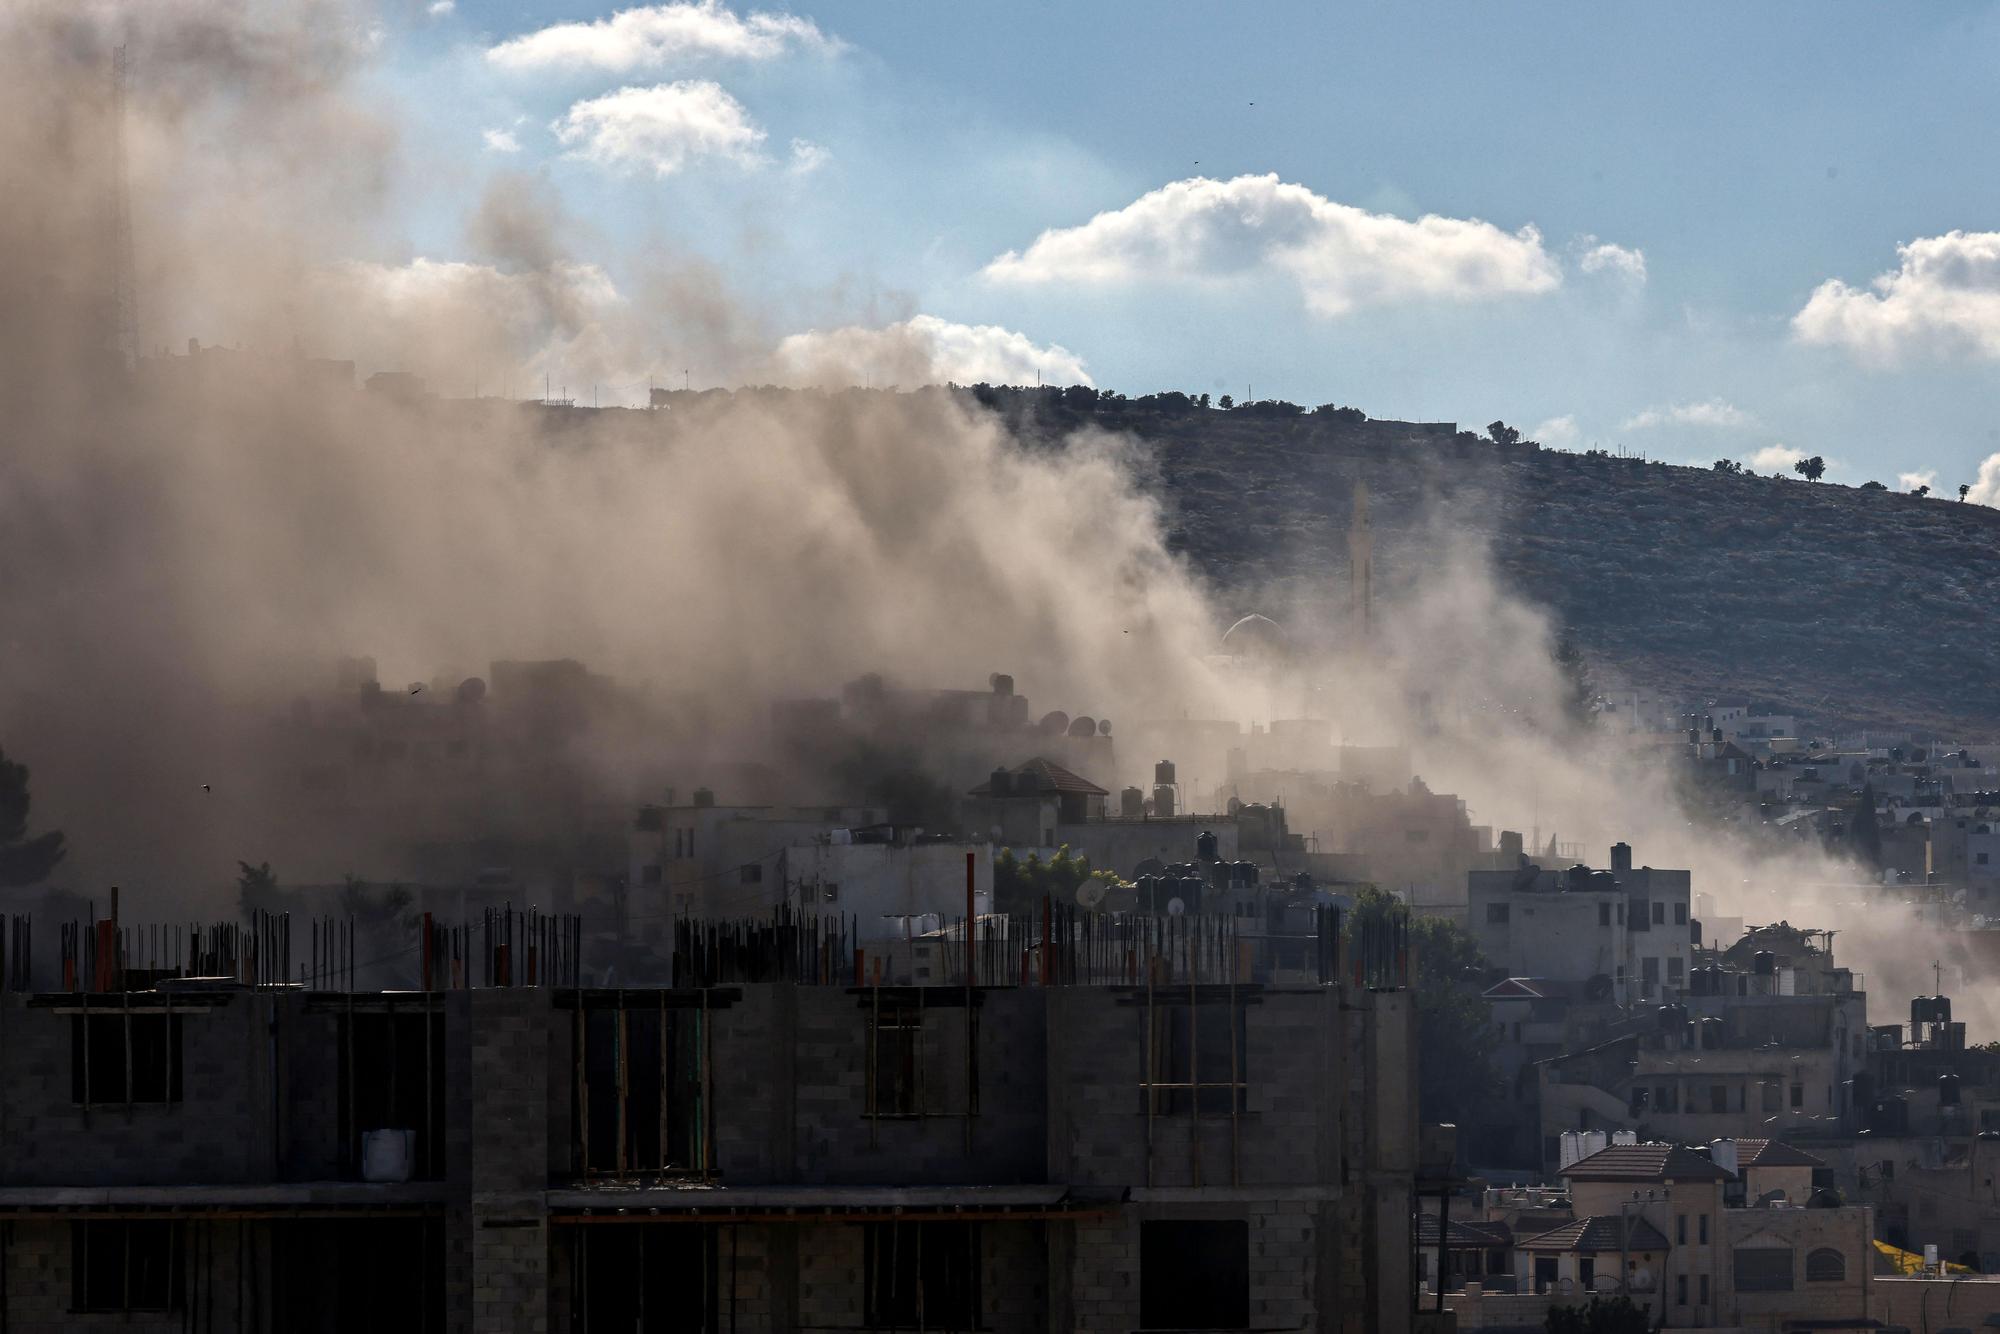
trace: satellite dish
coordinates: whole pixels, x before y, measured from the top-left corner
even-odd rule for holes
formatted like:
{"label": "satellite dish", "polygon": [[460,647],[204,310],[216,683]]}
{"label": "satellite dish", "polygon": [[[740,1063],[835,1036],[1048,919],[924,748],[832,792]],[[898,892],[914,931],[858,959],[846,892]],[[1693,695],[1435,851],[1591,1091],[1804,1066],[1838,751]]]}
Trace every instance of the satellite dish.
{"label": "satellite dish", "polygon": [[1102,903],[1106,894],[1106,886],[1102,880],[1090,879],[1080,884],[1076,892],[1076,898],[1079,905],[1087,909],[1097,909]]}
{"label": "satellite dish", "polygon": [[460,702],[473,703],[483,698],[487,688],[483,679],[475,676],[467,678],[460,683],[456,690],[456,697]]}
{"label": "satellite dish", "polygon": [[1110,736],[1112,732],[1112,722],[1108,719],[1100,719],[1097,726],[1099,735]]}
{"label": "satellite dish", "polygon": [[1186,911],[1186,905],[1183,899],[1177,896],[1170,899],[1167,905],[1168,914],[1176,917],[1184,915]]}

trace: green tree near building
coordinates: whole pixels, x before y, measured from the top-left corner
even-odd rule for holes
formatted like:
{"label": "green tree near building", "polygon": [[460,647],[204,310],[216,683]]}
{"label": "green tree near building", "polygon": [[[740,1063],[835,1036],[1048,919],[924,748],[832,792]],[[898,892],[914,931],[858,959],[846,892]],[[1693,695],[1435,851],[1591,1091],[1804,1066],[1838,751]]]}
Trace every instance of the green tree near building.
{"label": "green tree near building", "polygon": [[[1489,1004],[1482,995],[1488,966],[1469,933],[1444,918],[1414,915],[1409,921],[1409,935],[1415,973],[1413,983],[1418,1022],[1420,1115],[1425,1122],[1450,1123],[1464,1129],[1485,1119],[1486,1106],[1502,1093],[1493,1055],[1498,1041]],[[1407,913],[1407,907],[1389,892],[1365,885],[1356,895],[1346,928],[1350,937],[1371,925],[1387,929],[1393,918]]]}
{"label": "green tree near building", "polygon": [[10,760],[0,750],[0,888],[25,888],[43,883],[66,855],[63,832],[53,830],[31,837],[27,833],[31,802],[29,784],[30,772],[26,766]]}
{"label": "green tree near building", "polygon": [[1095,879],[1112,885],[1119,882],[1114,872],[1093,869],[1087,856],[1073,856],[1065,843],[1045,862],[1033,851],[1024,858],[1016,858],[1012,849],[1003,849],[994,861],[994,902],[997,910],[1003,912],[1027,912],[1037,910],[1045,895],[1061,904],[1074,904],[1077,889],[1086,881]]}
{"label": "green tree near building", "polygon": [[1646,1311],[1625,1295],[1610,1297],[1594,1297],[1585,1305],[1551,1305],[1545,1318],[1544,1328],[1547,1334],[1646,1334],[1652,1326]]}

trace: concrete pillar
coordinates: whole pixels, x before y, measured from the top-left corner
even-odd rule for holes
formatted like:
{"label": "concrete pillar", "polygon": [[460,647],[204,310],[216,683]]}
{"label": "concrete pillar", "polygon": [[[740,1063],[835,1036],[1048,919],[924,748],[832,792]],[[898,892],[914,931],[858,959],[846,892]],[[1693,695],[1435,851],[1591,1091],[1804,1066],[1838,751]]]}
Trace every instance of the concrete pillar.
{"label": "concrete pillar", "polygon": [[471,1334],[545,1334],[549,1327],[549,1229],[545,1202],[549,1156],[548,1134],[550,993],[541,990],[494,988],[468,992],[470,1027],[470,1184]]}

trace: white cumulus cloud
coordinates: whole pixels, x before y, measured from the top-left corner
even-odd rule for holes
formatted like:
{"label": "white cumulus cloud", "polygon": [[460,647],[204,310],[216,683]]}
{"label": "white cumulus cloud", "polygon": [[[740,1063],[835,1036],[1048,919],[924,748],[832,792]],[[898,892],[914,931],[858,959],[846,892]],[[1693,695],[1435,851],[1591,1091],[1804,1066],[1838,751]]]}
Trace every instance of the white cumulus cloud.
{"label": "white cumulus cloud", "polygon": [[455,11],[456,5],[455,0],[432,0],[426,11],[432,18],[443,18],[452,15]]}
{"label": "white cumulus cloud", "polygon": [[1965,498],[1971,502],[2000,508],[2000,452],[1987,457],[1981,464],[1976,477]]}
{"label": "white cumulus cloud", "polygon": [[718,158],[747,163],[756,161],[765,136],[738,101],[713,81],[695,80],[645,87],[629,87],[573,104],[551,127],[559,142],[570,149],[570,156],[617,170],[646,169],[658,176],[671,175],[697,159]]}
{"label": "white cumulus cloud", "polygon": [[499,153],[518,153],[521,149],[521,145],[512,131],[498,128],[487,128],[482,133],[482,138],[488,150]]}
{"label": "white cumulus cloud", "polygon": [[1022,333],[991,325],[965,325],[921,313],[903,321],[877,328],[851,326],[793,334],[781,340],[774,354],[776,377],[790,384],[841,385],[862,384],[912,386],[949,381],[961,383],[1033,384],[1039,374],[1043,383],[1092,385],[1081,358],[1057,344],[1038,345]]}
{"label": "white cumulus cloud", "polygon": [[560,23],[498,43],[485,53],[489,62],[508,70],[591,69],[619,73],[703,58],[724,58],[757,61],[773,59],[793,49],[832,51],[840,45],[808,19],[787,14],[759,12],[738,15],[715,0],[628,8],[596,21]]}
{"label": "white cumulus cloud", "polygon": [[1751,453],[1744,460],[1747,466],[1758,472],[1781,472],[1790,471],[1795,463],[1807,457],[1804,451],[1781,443],[1775,443]]}
{"label": "white cumulus cloud", "polygon": [[1574,414],[1564,414],[1541,422],[1528,433],[1530,438],[1550,447],[1563,448],[1575,443],[1579,437],[1579,432]]}
{"label": "white cumulus cloud", "polygon": [[1220,181],[1196,178],[1173,182],[1078,226],[1046,230],[1024,250],[1003,253],[983,270],[989,279],[1013,284],[1113,284],[1161,278],[1213,282],[1273,272],[1294,282],[1312,313],[1332,317],[1356,308],[1420,299],[1465,301],[1550,291],[1561,285],[1561,271],[1532,225],[1512,234],[1483,221],[1427,215],[1413,221],[1339,204],[1271,174]]}
{"label": "white cumulus cloud", "polygon": [[786,169],[795,175],[804,175],[816,170],[827,162],[832,154],[823,146],[802,138],[793,138],[790,145],[790,160]]}
{"label": "white cumulus cloud", "polygon": [[470,377],[484,370],[487,391],[526,392],[531,386],[524,382],[502,386],[505,372],[535,375],[532,392],[540,393],[539,371],[596,376],[628,370],[640,339],[630,331],[631,308],[602,267],[560,260],[537,269],[507,270],[486,264],[419,257],[402,265],[347,261],[314,273],[310,295],[324,319],[329,345],[363,350],[373,364],[414,370],[443,380],[463,393]]}
{"label": "white cumulus cloud", "polygon": [[1754,417],[1724,400],[1718,399],[1646,408],[1623,422],[1623,430],[1638,430],[1670,425],[1729,429],[1746,427],[1754,424]]}
{"label": "white cumulus cloud", "polygon": [[1596,236],[1584,236],[1580,242],[1584,248],[1577,265],[1586,274],[1607,273],[1642,285],[1647,279],[1646,259],[1642,250],[1599,241]]}
{"label": "white cumulus cloud", "polygon": [[1835,278],[1818,287],[1792,321],[1793,334],[1803,342],[1844,348],[1863,362],[1889,365],[1909,353],[1938,352],[2000,359],[2000,232],[1956,232],[1916,240],[1899,247],[1900,267],[1875,278],[1867,289],[1854,288]]}

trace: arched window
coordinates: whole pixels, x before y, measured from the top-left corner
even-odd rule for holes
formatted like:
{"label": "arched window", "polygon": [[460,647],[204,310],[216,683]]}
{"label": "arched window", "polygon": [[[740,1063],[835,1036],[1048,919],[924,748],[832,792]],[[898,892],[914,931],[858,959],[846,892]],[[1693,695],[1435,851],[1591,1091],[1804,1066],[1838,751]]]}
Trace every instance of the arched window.
{"label": "arched window", "polygon": [[1821,1248],[1810,1251],[1806,1259],[1806,1277],[1807,1281],[1844,1281],[1846,1267],[1844,1258],[1840,1251],[1832,1248]]}

